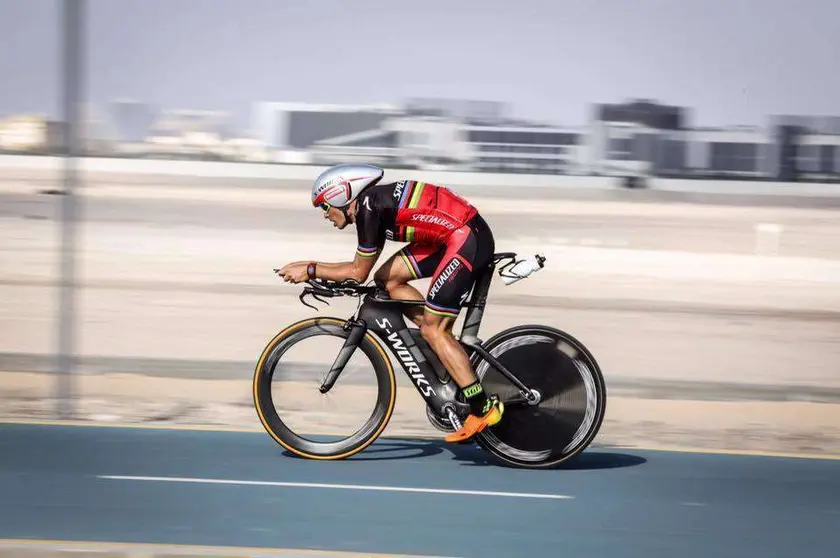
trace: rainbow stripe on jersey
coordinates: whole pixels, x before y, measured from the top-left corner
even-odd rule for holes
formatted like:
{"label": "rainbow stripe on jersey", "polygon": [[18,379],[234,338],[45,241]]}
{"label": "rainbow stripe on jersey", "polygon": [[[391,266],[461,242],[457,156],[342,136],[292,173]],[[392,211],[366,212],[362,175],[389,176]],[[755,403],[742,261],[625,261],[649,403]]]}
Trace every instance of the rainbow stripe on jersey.
{"label": "rainbow stripe on jersey", "polygon": [[[397,206],[397,210],[416,209],[421,199],[426,183],[415,181],[407,181],[406,185],[403,191]],[[395,235],[399,241],[410,242],[414,241],[415,231],[415,226],[404,226],[402,225],[397,227],[397,234]]]}

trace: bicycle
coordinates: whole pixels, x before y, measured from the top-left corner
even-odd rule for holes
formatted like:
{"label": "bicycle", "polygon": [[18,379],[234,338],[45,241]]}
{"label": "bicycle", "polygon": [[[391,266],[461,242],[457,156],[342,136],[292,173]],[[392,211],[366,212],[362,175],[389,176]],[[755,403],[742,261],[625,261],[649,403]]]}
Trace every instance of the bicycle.
{"label": "bicycle", "polygon": [[[361,302],[351,318],[315,317],[301,320],[280,331],[264,348],[256,365],[253,382],[254,405],[264,429],[282,447],[300,457],[322,460],[344,459],[362,451],[379,437],[390,420],[395,405],[396,379],[392,362],[382,345],[389,347],[425,402],[427,418],[436,429],[449,433],[460,427],[470,410],[457,386],[420,333],[420,328],[403,316],[403,305],[423,305],[423,301],[393,299],[378,285],[362,285],[354,281],[309,280],[298,299],[307,306],[318,309],[304,300],[307,295],[329,305],[323,297],[358,296]],[[591,444],[602,424],[606,406],[606,387],[600,367],[589,350],[569,333],[542,324],[520,325],[503,330],[484,342],[478,336],[494,272],[501,260],[512,260],[498,269],[499,276],[517,261],[515,252],[498,253],[477,279],[470,294],[461,307],[466,308],[465,319],[457,338],[466,350],[472,365],[488,393],[497,393],[506,405],[502,421],[478,434],[474,440],[501,463],[521,468],[553,468],[573,458]],[[351,356],[358,349],[367,357],[376,377],[377,400],[374,410],[361,429],[337,441],[323,442],[307,439],[288,428],[273,405],[271,386],[275,368],[286,351],[301,340],[317,335],[336,336],[345,340],[319,389],[323,395],[331,390]]]}

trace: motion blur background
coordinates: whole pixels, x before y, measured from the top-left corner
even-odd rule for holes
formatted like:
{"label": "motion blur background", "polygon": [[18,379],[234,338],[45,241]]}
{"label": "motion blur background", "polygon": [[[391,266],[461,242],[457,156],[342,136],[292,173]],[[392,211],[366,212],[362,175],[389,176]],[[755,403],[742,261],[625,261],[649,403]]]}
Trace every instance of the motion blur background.
{"label": "motion blur background", "polygon": [[[293,260],[344,261],[354,255],[354,230],[335,231],[309,203],[309,184],[326,165],[359,160],[385,166],[387,180],[413,178],[448,185],[474,202],[494,228],[498,250],[548,256],[546,269],[509,287],[494,281],[483,337],[512,325],[536,321],[569,331],[592,349],[603,369],[611,397],[599,443],[839,453],[840,449],[840,218],[840,79],[835,58],[840,49],[840,7],[833,1],[566,1],[282,2],[265,0],[94,0],[72,3],[44,0],[0,0],[0,418],[260,427],[251,402],[250,379],[259,352],[279,329],[316,312],[298,303],[300,288],[279,282],[271,270]],[[292,402],[311,429],[346,430],[356,406],[339,393],[315,400],[317,373]],[[387,434],[440,435],[427,423],[419,397],[402,377],[396,413]],[[73,63],[63,7],[80,6],[79,64]],[[319,313],[348,317],[357,301],[340,299]],[[362,375],[347,387],[362,406],[368,385]],[[327,349],[299,356],[303,366],[333,355]],[[381,261],[402,245],[389,245]]]}

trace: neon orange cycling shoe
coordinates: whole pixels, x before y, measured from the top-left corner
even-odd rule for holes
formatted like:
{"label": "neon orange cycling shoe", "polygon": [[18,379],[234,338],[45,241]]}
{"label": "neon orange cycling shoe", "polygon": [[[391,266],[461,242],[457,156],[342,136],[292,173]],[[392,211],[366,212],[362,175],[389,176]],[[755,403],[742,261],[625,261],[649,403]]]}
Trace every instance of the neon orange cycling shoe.
{"label": "neon orange cycling shoe", "polygon": [[473,414],[469,414],[462,427],[456,431],[447,435],[444,441],[458,443],[468,440],[488,427],[497,424],[501,419],[504,412],[504,405],[496,395],[488,397],[484,410],[484,414],[480,417]]}

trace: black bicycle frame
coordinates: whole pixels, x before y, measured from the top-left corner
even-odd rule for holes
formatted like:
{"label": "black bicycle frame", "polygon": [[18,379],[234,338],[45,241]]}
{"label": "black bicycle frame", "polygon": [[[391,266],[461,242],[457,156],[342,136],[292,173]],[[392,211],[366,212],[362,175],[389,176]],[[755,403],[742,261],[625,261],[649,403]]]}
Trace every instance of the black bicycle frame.
{"label": "black bicycle frame", "polygon": [[[462,415],[469,413],[469,406],[456,400],[459,388],[451,378],[435,353],[421,335],[419,328],[408,326],[403,311],[405,306],[423,305],[425,301],[392,300],[384,289],[377,289],[376,295],[366,297],[358,312],[358,317],[349,319],[344,326],[350,332],[321,388],[324,393],[330,389],[359,344],[366,331],[371,331],[390,348],[422,397],[433,411],[445,417],[448,408]],[[500,372],[520,390],[524,401],[532,399],[531,390],[482,347],[483,343],[478,336],[489,289],[498,259],[511,258],[516,254],[501,253],[495,255],[493,262],[477,279],[470,297],[463,306],[467,309],[460,337],[461,344],[475,352]]]}

